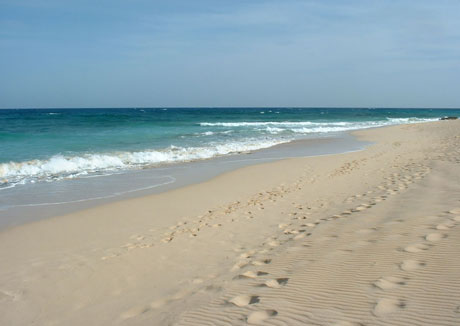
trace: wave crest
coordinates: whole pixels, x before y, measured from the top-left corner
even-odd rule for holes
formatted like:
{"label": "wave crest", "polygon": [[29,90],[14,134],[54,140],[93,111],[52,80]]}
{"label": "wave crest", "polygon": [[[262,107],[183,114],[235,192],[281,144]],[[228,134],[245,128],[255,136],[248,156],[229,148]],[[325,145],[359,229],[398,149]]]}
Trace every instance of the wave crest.
{"label": "wave crest", "polygon": [[253,140],[228,143],[204,147],[182,147],[170,146],[169,148],[161,150],[151,150],[135,152],[97,153],[90,153],[77,156],[69,156],[57,155],[45,160],[34,160],[22,162],[12,162],[0,164],[0,185],[39,180],[52,180],[79,176],[91,173],[109,171],[170,163],[185,162],[212,158],[219,156],[251,151],[271,147],[275,145],[290,141],[291,140],[269,140],[261,141],[253,139]]}

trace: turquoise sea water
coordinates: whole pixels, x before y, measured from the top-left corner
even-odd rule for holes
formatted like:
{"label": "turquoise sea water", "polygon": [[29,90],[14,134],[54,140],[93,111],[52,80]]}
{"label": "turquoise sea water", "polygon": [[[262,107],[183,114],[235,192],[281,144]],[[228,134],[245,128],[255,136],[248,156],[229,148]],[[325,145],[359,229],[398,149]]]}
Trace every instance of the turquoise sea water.
{"label": "turquoise sea water", "polygon": [[135,169],[166,164],[204,159],[265,148],[298,139],[330,136],[344,131],[405,123],[416,123],[436,120],[443,116],[460,116],[460,110],[432,109],[398,109],[284,108],[146,108],[142,109],[42,109],[0,110],[0,187],[9,187],[19,184],[59,180],[63,178],[72,178],[93,173],[108,173],[125,169]]}

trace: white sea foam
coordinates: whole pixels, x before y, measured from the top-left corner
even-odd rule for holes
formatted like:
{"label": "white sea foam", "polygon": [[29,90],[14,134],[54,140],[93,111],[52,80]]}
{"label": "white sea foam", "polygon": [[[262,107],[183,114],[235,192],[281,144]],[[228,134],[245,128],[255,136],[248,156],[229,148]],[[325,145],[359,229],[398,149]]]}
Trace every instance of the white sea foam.
{"label": "white sea foam", "polygon": [[214,135],[214,132],[210,131],[206,131],[206,132],[201,133],[201,135],[208,136]]}
{"label": "white sea foam", "polygon": [[[194,133],[195,136],[207,136],[220,135],[229,134],[233,132],[233,130],[228,130],[224,131],[207,131],[198,133]],[[180,137],[183,138],[187,138],[186,134]]]}
{"label": "white sea foam", "polygon": [[277,122],[273,121],[275,122],[217,122],[213,123],[207,122],[202,122],[201,121],[200,126],[209,126],[230,127],[248,127],[269,126],[293,126],[297,125],[299,126],[306,125],[310,125],[313,123],[311,122],[287,122],[289,121],[283,122]]}
{"label": "white sea foam", "polygon": [[373,121],[341,122],[343,121],[333,122],[323,122],[301,121],[253,121],[231,122],[202,122],[198,124],[201,126],[230,127],[261,127],[265,126],[278,127],[302,127],[315,126],[319,127],[342,126],[348,126],[356,129],[361,128],[390,125],[396,124],[415,123],[434,121],[439,119],[410,118],[386,118],[385,120]]}
{"label": "white sea foam", "polygon": [[228,127],[227,124],[231,124],[235,127],[243,127],[252,128],[260,132],[273,135],[286,134],[322,134],[355,130],[392,125],[410,123],[418,123],[438,120],[436,119],[402,118],[394,119],[390,117],[385,120],[376,121],[336,122],[252,122],[230,123],[216,123],[216,126],[223,126]]}
{"label": "white sea foam", "polygon": [[7,185],[28,182],[35,180],[53,180],[84,175],[89,173],[118,170],[159,164],[192,161],[212,158],[214,157],[236,153],[247,152],[270,147],[278,144],[290,141],[290,139],[274,140],[263,140],[251,139],[253,140],[239,141],[227,143],[216,144],[204,147],[178,147],[174,146],[161,150],[151,150],[135,152],[125,152],[90,154],[84,154],[80,156],[70,156],[56,155],[47,160],[34,160],[22,162],[12,162],[0,164],[0,184]]}

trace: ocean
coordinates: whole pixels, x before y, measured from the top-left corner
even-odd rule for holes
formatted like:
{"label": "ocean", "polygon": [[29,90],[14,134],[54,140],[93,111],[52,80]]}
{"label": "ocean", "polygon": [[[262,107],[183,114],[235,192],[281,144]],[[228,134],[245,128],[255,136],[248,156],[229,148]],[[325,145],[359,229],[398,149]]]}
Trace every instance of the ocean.
{"label": "ocean", "polygon": [[375,109],[323,108],[140,108],[127,109],[28,109],[0,110],[0,189],[14,187],[21,184],[41,182],[56,182],[63,179],[77,178],[94,174],[110,174],[115,172],[161,166],[181,162],[187,162],[253,151],[296,140],[310,138],[330,137],[346,131],[406,123],[417,123],[438,120],[441,116],[453,115],[460,116],[460,110],[430,109]]}

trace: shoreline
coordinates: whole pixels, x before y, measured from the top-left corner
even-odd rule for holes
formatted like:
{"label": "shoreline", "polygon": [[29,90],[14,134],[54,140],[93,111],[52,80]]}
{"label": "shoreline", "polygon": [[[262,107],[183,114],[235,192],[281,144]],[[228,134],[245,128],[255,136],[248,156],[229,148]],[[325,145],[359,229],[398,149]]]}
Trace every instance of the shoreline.
{"label": "shoreline", "polygon": [[[112,174],[100,175],[57,181],[49,183],[44,182],[17,186],[2,193],[4,203],[9,202],[10,207],[4,207],[0,212],[0,231],[38,220],[64,215],[119,201],[161,193],[208,181],[222,174],[248,166],[292,158],[342,154],[364,149],[369,144],[364,141],[360,141],[353,137],[350,132],[343,132],[333,135],[311,138],[300,139],[247,153],[239,153],[190,162],[176,163],[148,168],[120,171]],[[94,188],[98,189],[87,198],[80,198],[88,195],[87,191]],[[38,202],[33,202],[33,198],[38,198]],[[191,176],[190,168],[194,171]]]}
{"label": "shoreline", "polygon": [[29,223],[0,232],[0,253],[4,266],[0,274],[0,322],[13,325],[41,324],[156,325],[285,324],[406,325],[411,323],[453,325],[459,320],[456,308],[460,299],[460,285],[455,281],[460,262],[455,253],[460,245],[460,152],[458,148],[460,138],[459,121],[441,121],[432,123],[394,126],[352,132],[357,138],[375,143],[361,151],[336,155],[288,159],[248,166],[221,174],[207,181],[162,193],[119,201],[62,216]]}

